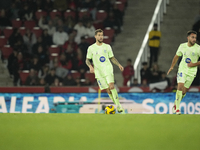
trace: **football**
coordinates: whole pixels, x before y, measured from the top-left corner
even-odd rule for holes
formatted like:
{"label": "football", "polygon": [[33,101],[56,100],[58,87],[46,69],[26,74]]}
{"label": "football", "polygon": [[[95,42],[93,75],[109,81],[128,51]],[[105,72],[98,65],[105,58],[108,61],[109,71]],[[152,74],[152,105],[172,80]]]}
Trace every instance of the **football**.
{"label": "football", "polygon": [[113,105],[108,105],[105,109],[105,114],[115,114],[115,109]]}

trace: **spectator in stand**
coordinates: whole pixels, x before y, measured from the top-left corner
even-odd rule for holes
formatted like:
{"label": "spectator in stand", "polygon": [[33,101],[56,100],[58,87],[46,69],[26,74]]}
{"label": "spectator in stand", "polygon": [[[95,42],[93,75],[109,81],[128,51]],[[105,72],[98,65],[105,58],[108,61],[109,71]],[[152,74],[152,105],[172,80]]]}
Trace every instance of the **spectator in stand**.
{"label": "spectator in stand", "polygon": [[149,68],[148,69],[148,65],[147,62],[143,62],[142,65],[143,66],[141,70],[140,69],[141,80],[141,84],[143,80],[147,80],[147,83],[149,83],[151,78],[151,72]]}
{"label": "spectator in stand", "polygon": [[41,17],[39,20],[38,25],[40,28],[44,30],[47,29],[49,35],[51,36],[56,32],[56,28],[53,24],[52,20],[49,20],[47,25],[46,22],[45,24],[46,20],[44,17]]}
{"label": "spectator in stand", "polygon": [[53,43],[52,38],[53,37],[48,34],[48,30],[46,29],[44,29],[42,35],[42,37],[43,41],[45,46],[46,44],[46,49],[48,49]]}
{"label": "spectator in stand", "polygon": [[17,86],[17,83],[19,79],[19,72],[23,70],[24,64],[23,55],[20,51],[17,55],[17,59],[14,60],[13,64],[12,68],[13,66],[12,73],[13,71],[14,81],[13,79],[14,86]]}
{"label": "spectator in stand", "polygon": [[54,4],[52,0],[43,0],[42,3],[43,10],[49,13],[49,12],[53,10],[54,7],[53,6]]}
{"label": "spectator in stand", "polygon": [[[74,53],[75,54],[77,50],[78,46],[76,42],[75,43],[74,38],[71,34],[69,37],[69,40],[64,43],[63,48],[62,46],[63,52],[64,52],[69,55],[72,53]],[[72,49],[68,49],[69,45],[71,48]]]}
{"label": "spectator in stand", "polygon": [[46,52],[46,47],[48,46],[45,45],[45,41],[44,43],[42,37],[39,37],[38,36],[37,41],[32,47],[32,54],[37,54],[38,48],[40,46],[42,46],[44,51]]}
{"label": "spectator in stand", "polygon": [[75,22],[73,17],[72,16],[68,16],[64,21],[64,25],[68,27],[68,29],[67,33],[71,33],[75,25]]}
{"label": "spectator in stand", "polygon": [[81,36],[81,41],[79,45],[78,46],[81,51],[83,55],[83,58],[86,58],[87,50],[90,45],[85,39],[84,35],[82,38]]}
{"label": "spectator in stand", "polygon": [[94,37],[95,35],[95,30],[94,26],[93,26],[91,21],[89,21],[88,23],[87,21],[86,30],[86,35],[90,37]]}
{"label": "spectator in stand", "polygon": [[82,86],[91,86],[92,84],[89,78],[86,78],[84,83],[82,83]]}
{"label": "spectator in stand", "polygon": [[100,0],[100,1],[97,5],[97,9],[99,10],[103,10],[107,12],[111,11],[110,10],[111,5],[110,7],[110,1],[106,0]]}
{"label": "spectator in stand", "polygon": [[161,32],[159,31],[158,30],[158,24],[154,24],[153,29],[153,30],[149,32],[149,39],[150,55],[150,68],[152,67],[152,63],[157,63],[158,57],[158,53],[160,45]]}
{"label": "spectator in stand", "polygon": [[68,26],[67,26],[64,24],[62,19],[58,19],[57,23],[56,24],[56,29],[59,29],[57,28],[62,27],[64,32],[66,32],[67,34],[68,30]]}
{"label": "spectator in stand", "polygon": [[64,46],[63,51],[63,53],[65,53],[67,61],[68,60],[74,60],[77,54],[77,51],[74,46],[73,43],[69,43],[69,44]]}
{"label": "spectator in stand", "polygon": [[143,81],[142,79],[141,87],[148,87],[148,83],[146,79],[144,79]]}
{"label": "spectator in stand", "polygon": [[41,86],[45,86],[46,84],[45,80],[43,79],[45,78],[41,78],[40,80],[39,78],[39,84],[37,85]]}
{"label": "spectator in stand", "polygon": [[167,81],[168,85],[169,88],[171,85],[170,80],[167,76],[166,78],[166,72],[162,72],[161,75],[160,81]]}
{"label": "spectator in stand", "polygon": [[35,70],[34,69],[30,69],[30,71],[29,75],[26,80],[25,83],[25,85],[30,86],[34,86],[38,85],[39,79]]}
{"label": "spectator in stand", "polygon": [[117,4],[115,3],[112,11],[115,17],[115,18],[119,19],[119,22],[122,27],[123,23],[123,14],[118,8]]}
{"label": "spectator in stand", "polygon": [[104,27],[109,27],[114,29],[118,32],[116,33],[119,33],[121,29],[120,23],[116,17],[115,17],[113,12],[111,10],[108,15],[108,16],[103,23],[104,25]]}
{"label": "spectator in stand", "polygon": [[127,65],[128,66],[124,67],[124,71],[122,73],[124,79],[123,84],[123,86],[127,86],[127,82],[130,80],[131,80],[131,79],[134,75],[133,65],[132,64],[132,60],[131,59],[127,59]]}
{"label": "spectator in stand", "polygon": [[67,33],[63,31],[63,28],[61,27],[59,27],[57,33],[56,31],[53,35],[53,42],[55,45],[62,46],[68,39],[69,38]]}
{"label": "spectator in stand", "polygon": [[13,46],[19,41],[17,40],[23,41],[23,38],[21,34],[20,33],[19,29],[15,28],[14,28],[13,32],[9,38],[8,40],[11,47],[15,47]]}
{"label": "spectator in stand", "polygon": [[76,84],[76,86],[80,87],[82,85],[81,82],[80,78],[78,76],[75,80]]}
{"label": "spectator in stand", "polygon": [[30,68],[34,69],[37,73],[38,73],[41,68],[41,64],[40,64],[37,56],[34,56],[32,61],[30,65]]}
{"label": "spectator in stand", "polygon": [[39,71],[38,74],[39,79],[40,78],[44,78],[48,75],[49,71],[49,66],[48,65],[44,65]]}
{"label": "spectator in stand", "polygon": [[62,53],[60,56],[59,66],[64,68],[68,70],[71,70],[72,66],[72,61],[71,60],[67,60],[67,58],[65,54],[66,53]]}
{"label": "spectator in stand", "polygon": [[19,15],[21,20],[25,20],[30,21],[28,20],[33,20],[33,15],[34,15],[33,11],[29,5],[27,4],[25,4],[23,10],[22,8],[19,12]]}
{"label": "spectator in stand", "polygon": [[76,82],[73,78],[71,74],[69,74],[64,78],[63,83],[63,85],[66,86],[76,86]]}
{"label": "spectator in stand", "polygon": [[73,59],[72,64],[72,69],[75,70],[81,70],[79,69],[84,68],[86,71],[88,68],[86,65],[84,60],[86,59],[84,58],[83,57],[82,52],[79,50],[77,53],[77,55],[75,59]]}
{"label": "spectator in stand", "polygon": [[158,65],[155,63],[154,62],[151,72],[151,80],[150,81],[151,83],[158,82],[161,77],[161,71],[159,69]]}
{"label": "spectator in stand", "polygon": [[131,87],[134,86],[140,86],[138,82],[138,79],[134,78],[133,81],[133,83],[131,83],[130,87],[131,85]]}
{"label": "spectator in stand", "polygon": [[42,46],[39,46],[37,51],[36,56],[37,56],[39,60],[39,64],[42,66],[48,63],[49,63],[49,58],[45,51],[44,51]]}
{"label": "spectator in stand", "polygon": [[85,1],[81,1],[81,7],[80,5],[81,9],[85,9],[89,10],[89,11],[92,16],[93,20],[96,20],[96,10],[95,3],[97,3],[93,0],[83,0]]}
{"label": "spectator in stand", "polygon": [[[86,35],[87,33],[86,32],[86,28],[84,26],[82,21],[80,19],[79,22],[75,25],[74,29],[77,30],[77,36],[79,39],[80,42],[81,37]],[[78,42],[77,44],[79,44]]]}
{"label": "spectator in stand", "polygon": [[28,53],[31,53],[32,51],[32,47],[36,42],[36,35],[29,30],[31,29],[26,29],[26,32],[23,37],[23,40],[28,49]]}
{"label": "spectator in stand", "polygon": [[11,15],[11,20],[19,18],[19,14],[18,16],[19,12],[18,14],[19,10],[17,7],[16,2],[12,2],[10,11]]}
{"label": "spectator in stand", "polygon": [[58,78],[59,78],[55,73],[55,68],[52,68],[50,72],[45,78],[45,82],[50,86],[53,84],[55,79]]}
{"label": "spectator in stand", "polygon": [[55,78],[54,83],[53,82],[52,86],[57,86],[55,87],[62,86],[62,82],[60,82],[59,78]]}
{"label": "spectator in stand", "polygon": [[68,70],[64,68],[59,66],[58,62],[54,62],[54,67],[56,76],[57,76],[61,79],[62,79],[67,75],[69,71]]}
{"label": "spectator in stand", "polygon": [[13,66],[14,64],[13,63],[17,61],[17,55],[18,53],[16,49],[14,49],[12,53],[8,58],[8,63],[7,67],[11,78],[13,75]]}
{"label": "spectator in stand", "polygon": [[6,16],[5,11],[3,8],[0,12],[0,28],[2,31],[5,27],[9,26],[13,26],[12,25],[8,17]]}

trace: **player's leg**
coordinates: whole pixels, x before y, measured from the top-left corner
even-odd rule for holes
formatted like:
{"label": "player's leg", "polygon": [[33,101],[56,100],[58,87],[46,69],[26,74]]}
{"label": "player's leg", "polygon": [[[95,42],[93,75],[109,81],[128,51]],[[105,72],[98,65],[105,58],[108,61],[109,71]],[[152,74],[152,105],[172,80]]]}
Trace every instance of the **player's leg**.
{"label": "player's leg", "polygon": [[181,100],[182,100],[183,92],[182,92],[184,87],[184,83],[178,83],[178,86],[176,94],[175,106],[176,110],[176,114],[180,114],[180,108],[179,108]]}
{"label": "player's leg", "polygon": [[111,91],[110,88],[107,88],[106,90],[110,98],[113,102],[116,106],[116,103],[114,99]]}
{"label": "player's leg", "polygon": [[118,112],[122,112],[123,110],[123,109],[120,103],[119,102],[118,92],[117,91],[114,85],[114,82],[110,82],[112,83],[109,83],[109,87],[111,92],[116,105],[117,105],[117,108]]}

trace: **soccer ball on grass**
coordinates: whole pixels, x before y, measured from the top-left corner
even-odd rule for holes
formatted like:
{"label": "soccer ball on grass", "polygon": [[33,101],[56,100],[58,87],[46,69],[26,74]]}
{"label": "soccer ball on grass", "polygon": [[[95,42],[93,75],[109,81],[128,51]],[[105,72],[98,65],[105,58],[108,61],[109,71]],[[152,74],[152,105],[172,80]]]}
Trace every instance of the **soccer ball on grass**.
{"label": "soccer ball on grass", "polygon": [[115,114],[115,109],[113,105],[108,105],[105,109],[105,114]]}

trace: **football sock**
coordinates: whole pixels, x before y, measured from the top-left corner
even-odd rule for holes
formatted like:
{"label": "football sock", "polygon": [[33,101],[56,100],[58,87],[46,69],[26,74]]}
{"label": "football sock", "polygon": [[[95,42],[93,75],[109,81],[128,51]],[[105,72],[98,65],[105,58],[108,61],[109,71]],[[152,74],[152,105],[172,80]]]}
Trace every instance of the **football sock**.
{"label": "football sock", "polygon": [[108,94],[110,98],[113,102],[115,104],[116,104],[114,99],[112,95],[113,94]]}
{"label": "football sock", "polygon": [[[185,96],[187,94],[182,95],[181,101]],[[174,105],[176,105],[176,99],[174,102]]]}
{"label": "football sock", "polygon": [[183,94],[182,96],[182,91],[177,90],[176,95],[176,110],[181,110],[179,108],[181,100],[182,100]]}
{"label": "football sock", "polygon": [[111,90],[112,95],[116,105],[119,106],[121,106],[119,102],[119,99],[118,94],[116,89],[115,88]]}

